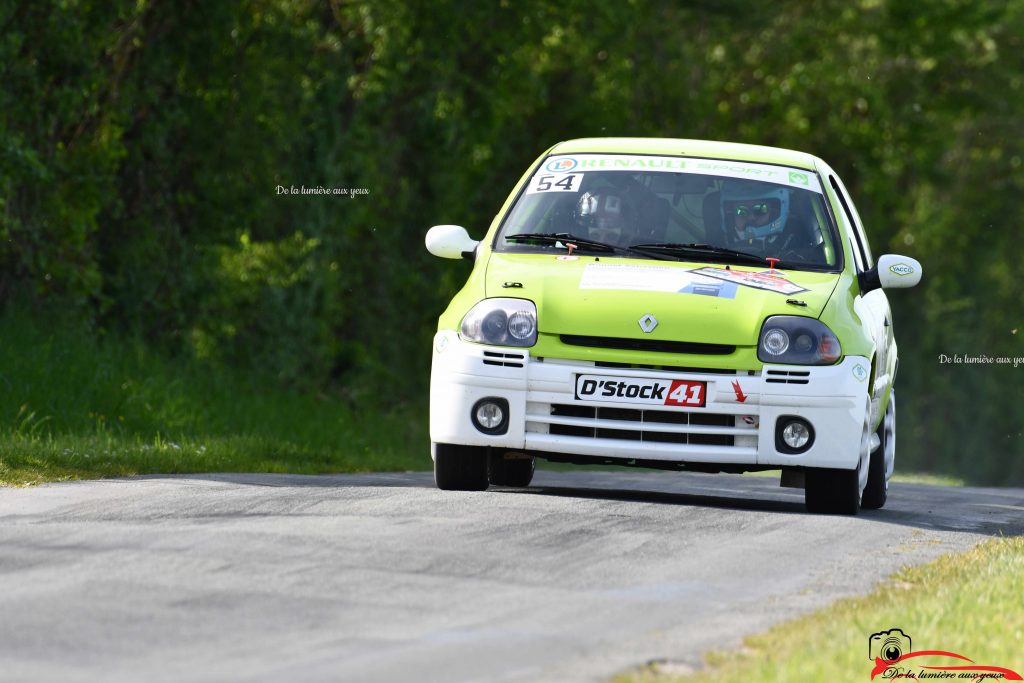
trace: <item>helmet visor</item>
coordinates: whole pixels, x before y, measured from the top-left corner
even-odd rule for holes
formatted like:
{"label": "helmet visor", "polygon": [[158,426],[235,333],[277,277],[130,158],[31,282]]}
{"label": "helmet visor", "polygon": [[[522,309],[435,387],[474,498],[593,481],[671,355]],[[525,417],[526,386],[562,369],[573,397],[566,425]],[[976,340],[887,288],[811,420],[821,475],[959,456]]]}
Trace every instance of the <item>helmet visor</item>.
{"label": "helmet visor", "polygon": [[751,223],[762,224],[769,223],[779,218],[781,214],[781,202],[777,197],[751,200],[737,200],[724,202],[724,217]]}

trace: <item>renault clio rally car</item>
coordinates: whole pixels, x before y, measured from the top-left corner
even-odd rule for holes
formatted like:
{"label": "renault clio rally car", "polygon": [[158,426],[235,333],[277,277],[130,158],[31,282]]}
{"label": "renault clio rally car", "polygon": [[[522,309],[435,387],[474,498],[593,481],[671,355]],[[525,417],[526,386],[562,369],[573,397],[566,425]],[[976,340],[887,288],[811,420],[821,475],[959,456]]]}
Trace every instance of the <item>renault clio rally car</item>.
{"label": "renault clio rally car", "polygon": [[835,172],[816,156],[777,148],[693,140],[608,138],[565,141],[546,151],[521,178],[479,243],[458,225],[437,225],[426,234],[426,248],[436,256],[474,260],[472,275],[441,316],[434,340],[430,394],[430,435],[436,485],[447,490],[485,490],[489,485],[528,486],[537,458],[579,464],[610,464],[709,472],[736,472],[782,469],[781,485],[803,487],[809,511],[850,514],[884,505],[895,456],[895,401],[893,386],[898,364],[889,304],[883,289],[914,286],[921,279],[921,265],[910,257],[888,254],[874,259],[855,205]]}

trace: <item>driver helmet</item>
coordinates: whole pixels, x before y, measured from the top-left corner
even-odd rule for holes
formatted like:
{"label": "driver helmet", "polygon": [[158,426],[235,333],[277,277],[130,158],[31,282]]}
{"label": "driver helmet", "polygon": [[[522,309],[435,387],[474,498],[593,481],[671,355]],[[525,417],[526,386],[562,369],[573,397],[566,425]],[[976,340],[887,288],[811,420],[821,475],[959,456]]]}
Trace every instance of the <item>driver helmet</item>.
{"label": "driver helmet", "polygon": [[765,238],[779,234],[784,230],[789,211],[789,193],[787,189],[759,182],[741,181],[727,182],[722,186],[721,197],[723,227],[729,235],[744,239]]}
{"label": "driver helmet", "polygon": [[577,221],[587,229],[589,239],[618,245],[622,239],[623,233],[628,231],[633,219],[633,209],[621,194],[607,191],[584,192],[577,205]]}

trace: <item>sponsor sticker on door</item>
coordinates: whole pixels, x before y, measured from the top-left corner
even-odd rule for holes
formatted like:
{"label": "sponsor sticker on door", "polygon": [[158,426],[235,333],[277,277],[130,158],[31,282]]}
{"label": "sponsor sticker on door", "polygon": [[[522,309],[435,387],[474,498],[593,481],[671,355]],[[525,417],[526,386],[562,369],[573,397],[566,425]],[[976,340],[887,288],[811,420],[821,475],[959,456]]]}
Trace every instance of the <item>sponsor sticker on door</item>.
{"label": "sponsor sticker on door", "polygon": [[657,379],[612,377],[593,375],[578,375],[576,380],[575,399],[582,400],[697,408],[706,406],[706,382],[676,379],[672,380]]}

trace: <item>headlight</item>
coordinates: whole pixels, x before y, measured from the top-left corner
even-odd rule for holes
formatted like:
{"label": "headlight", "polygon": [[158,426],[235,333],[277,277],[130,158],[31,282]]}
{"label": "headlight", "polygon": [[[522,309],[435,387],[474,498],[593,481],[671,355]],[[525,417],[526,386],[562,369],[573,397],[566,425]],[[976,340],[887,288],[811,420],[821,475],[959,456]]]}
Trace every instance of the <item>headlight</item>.
{"label": "headlight", "polygon": [[758,347],[758,358],[764,363],[784,363],[806,365],[829,365],[835,363],[843,353],[837,337],[826,325],[816,319],[796,316],[773,316],[766,320],[761,331]]}
{"label": "headlight", "polygon": [[472,308],[463,319],[460,335],[463,340],[477,343],[504,346],[532,347],[537,341],[537,313],[535,304],[530,300],[509,298],[493,298],[481,301]]}

